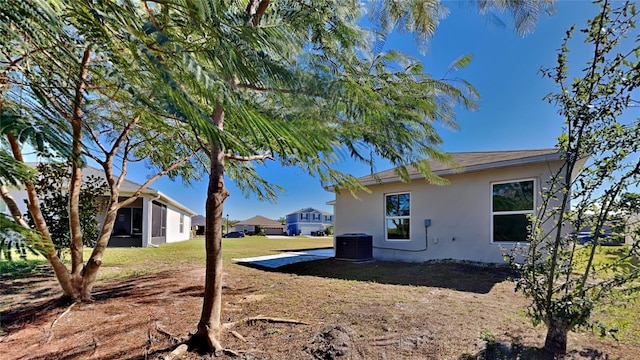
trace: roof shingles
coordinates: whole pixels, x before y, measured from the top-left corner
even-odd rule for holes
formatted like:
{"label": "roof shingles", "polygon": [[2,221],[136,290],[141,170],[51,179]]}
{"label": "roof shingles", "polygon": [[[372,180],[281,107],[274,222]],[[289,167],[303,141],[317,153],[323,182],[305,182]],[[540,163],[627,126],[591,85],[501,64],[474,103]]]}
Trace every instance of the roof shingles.
{"label": "roof shingles", "polygon": [[[444,175],[454,173],[460,173],[477,170],[493,168],[518,164],[531,163],[553,160],[557,160],[561,157],[557,149],[537,149],[535,150],[486,151],[482,152],[466,152],[450,153],[452,159],[454,164],[445,163],[438,161],[429,161],[431,169],[436,175]],[[363,184],[396,182],[400,181],[394,168],[359,178]],[[423,177],[414,166],[408,166],[407,169],[412,179]]]}

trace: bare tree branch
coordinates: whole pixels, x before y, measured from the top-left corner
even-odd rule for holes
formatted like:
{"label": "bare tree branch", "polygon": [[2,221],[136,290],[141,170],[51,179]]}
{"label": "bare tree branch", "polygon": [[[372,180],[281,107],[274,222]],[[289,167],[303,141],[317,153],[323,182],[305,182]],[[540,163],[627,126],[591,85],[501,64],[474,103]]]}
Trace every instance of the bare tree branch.
{"label": "bare tree branch", "polygon": [[149,187],[151,183],[152,183],[159,178],[164,175],[175,169],[186,162],[194,156],[195,156],[196,152],[195,151],[184,157],[178,161],[173,163],[172,165],[157,173],[146,181],[145,183],[141,185],[139,189],[127,199],[118,203],[118,207],[125,207],[133,203],[140,195],[143,191]]}
{"label": "bare tree branch", "polygon": [[256,160],[261,161],[268,160],[266,159],[274,160],[274,158],[270,151],[268,151],[263,154],[260,155],[242,156],[231,154],[225,154],[225,159],[240,161],[254,161]]}

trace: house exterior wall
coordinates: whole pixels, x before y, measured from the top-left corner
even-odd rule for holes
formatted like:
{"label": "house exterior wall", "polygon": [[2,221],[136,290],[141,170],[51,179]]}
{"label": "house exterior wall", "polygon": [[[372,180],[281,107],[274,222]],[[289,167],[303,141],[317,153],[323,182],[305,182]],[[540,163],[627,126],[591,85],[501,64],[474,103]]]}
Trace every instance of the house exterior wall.
{"label": "house exterior wall", "polygon": [[[546,186],[552,172],[558,171],[561,161],[548,162],[485,170],[445,176],[451,184],[443,186],[431,185],[425,180],[415,180],[409,183],[399,182],[369,186],[371,193],[361,192],[357,194],[360,200],[353,197],[346,191],[336,195],[335,210],[335,234],[356,233],[365,233],[373,236],[373,256],[378,259],[417,262],[438,259],[464,260],[491,263],[504,263],[501,248],[513,247],[513,243],[492,243],[492,183],[497,182],[534,179],[536,199],[534,205],[534,210],[541,202],[539,192]],[[410,240],[387,240],[385,226],[385,194],[410,192]],[[432,224],[428,227],[424,226],[424,219],[430,219]]]}
{"label": "house exterior wall", "polygon": [[[167,205],[167,212],[166,235],[166,242],[169,243],[178,242],[190,239],[191,237],[191,217],[183,213],[171,205]],[[180,224],[181,216],[183,221],[182,228],[181,228]]]}
{"label": "house exterior wall", "polygon": [[[179,224],[181,211],[171,205],[167,205],[167,224],[166,235],[167,243],[182,241],[187,240],[191,238],[191,217],[184,213],[184,230],[181,234]],[[142,215],[141,244],[134,245],[128,244],[125,246],[137,246],[148,247],[150,243],[151,229],[151,215],[150,206],[154,198],[144,195],[129,207],[142,207],[143,211]],[[27,196],[25,191],[13,188],[9,188],[9,192],[16,202],[23,214],[27,212],[27,208],[25,202]],[[105,219],[107,209],[103,209],[96,217],[99,223],[98,226],[101,227]],[[110,246],[119,245],[114,241],[110,241]],[[125,199],[122,196],[120,200]]]}
{"label": "house exterior wall", "polygon": [[625,226],[625,234],[624,243],[628,245],[632,245],[640,239],[637,238],[640,230],[640,214],[636,214],[631,216],[627,219],[627,223]]}
{"label": "house exterior wall", "polygon": [[[8,188],[8,193],[12,196],[20,210],[21,214],[26,214],[28,210],[26,205],[25,200],[27,200],[27,196],[26,191],[13,188]],[[4,213],[9,215],[10,213],[2,199],[0,200],[4,206]]]}
{"label": "house exterior wall", "polygon": [[9,213],[6,205],[3,200],[3,199],[0,198],[0,213],[4,214],[8,214]]}
{"label": "house exterior wall", "polygon": [[236,224],[235,229],[235,231],[245,232],[246,233],[255,231],[255,226],[253,225],[240,225]]}

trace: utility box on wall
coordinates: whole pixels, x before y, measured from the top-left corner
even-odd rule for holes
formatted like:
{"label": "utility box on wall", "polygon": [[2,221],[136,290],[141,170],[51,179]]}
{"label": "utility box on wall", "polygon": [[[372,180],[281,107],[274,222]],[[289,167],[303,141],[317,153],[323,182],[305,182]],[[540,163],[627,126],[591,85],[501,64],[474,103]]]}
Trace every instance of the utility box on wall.
{"label": "utility box on wall", "polygon": [[335,257],[339,259],[354,260],[367,260],[372,258],[372,236],[362,233],[346,233],[348,234],[337,235],[335,239]]}

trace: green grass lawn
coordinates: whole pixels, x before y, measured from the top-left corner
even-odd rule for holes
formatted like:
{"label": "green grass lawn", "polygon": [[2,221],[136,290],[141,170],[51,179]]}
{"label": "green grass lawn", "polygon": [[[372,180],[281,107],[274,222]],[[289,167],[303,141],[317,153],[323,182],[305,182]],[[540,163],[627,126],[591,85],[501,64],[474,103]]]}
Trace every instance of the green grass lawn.
{"label": "green grass lawn", "polygon": [[22,259],[14,259],[14,261],[0,260],[0,276],[9,276],[13,278],[23,278],[32,276],[37,274],[41,271],[43,266],[45,266],[49,263],[43,258],[29,259],[24,260]]}
{"label": "green grass lawn", "polygon": [[[355,283],[371,283],[397,285],[409,285],[415,287],[453,289],[464,292],[475,292],[487,294],[494,284],[503,280],[503,275],[490,269],[436,263],[410,264],[379,262],[356,264],[334,260],[321,260],[315,262],[286,266],[280,271],[309,276],[315,279],[325,279],[321,283],[328,288],[337,289],[341,286],[351,287]],[[102,267],[98,275],[99,281],[107,281],[133,276],[158,274],[185,266],[204,266],[205,260],[204,238],[199,237],[188,241],[162,245],[156,248],[109,248],[105,251]],[[231,266],[232,259],[273,254],[286,250],[307,249],[332,246],[332,238],[318,238],[296,237],[281,239],[269,239],[265,237],[251,236],[239,239],[223,239],[223,256],[224,266]],[[640,323],[636,314],[640,313],[640,303],[625,300],[609,306],[594,314],[595,318],[620,329],[620,339],[631,344],[640,344]],[[0,259],[0,278],[4,277],[6,281],[34,276],[41,276],[48,271],[49,266],[38,266],[47,263],[43,258],[8,262]],[[621,254],[620,248],[611,248],[603,247],[598,254],[597,263],[612,261]],[[90,255],[91,249],[85,249],[85,260]],[[397,296],[401,297],[405,293],[399,292]],[[452,279],[457,279],[455,284],[451,284]],[[393,286],[394,291],[402,288]],[[45,274],[53,279],[53,274]]]}
{"label": "green grass lawn", "polygon": [[[177,264],[186,265],[205,265],[205,243],[203,237],[197,237],[191,240],[163,245],[156,248],[108,248],[105,252],[103,259],[104,274],[99,275],[101,279],[108,279],[131,275],[138,275],[147,274],[172,268]],[[280,239],[271,239],[259,236],[248,236],[244,238],[235,238],[223,239],[223,263],[228,264],[235,258],[251,257],[272,254],[287,250],[316,248],[332,246],[332,238],[317,238],[295,237]],[[85,249],[85,258],[90,255],[91,249]]]}
{"label": "green grass lawn", "polygon": [[[191,240],[163,245],[157,248],[108,248],[105,252],[103,263],[110,266],[126,266],[144,264],[164,264],[169,265],[177,263],[198,264],[204,264],[205,256],[205,245],[203,237],[197,237]],[[235,238],[223,239],[223,260],[226,264],[234,258],[252,257],[277,253],[283,250],[306,249],[332,246],[332,238],[317,238],[295,237],[280,239],[270,239],[259,236],[248,236],[244,238]],[[89,256],[91,249],[85,250],[85,256]]]}
{"label": "green grass lawn", "polygon": [[[141,275],[169,269],[174,267],[178,264],[185,265],[205,265],[205,248],[204,237],[197,237],[187,241],[161,245],[156,248],[106,248],[103,259],[103,266],[99,273],[99,279],[111,279],[135,275]],[[250,236],[243,238],[223,239],[223,260],[226,265],[234,258],[252,257],[277,253],[284,250],[306,249],[332,246],[332,238],[319,238],[295,237],[280,239],[271,239],[259,236]],[[14,262],[0,261],[0,274],[15,277],[27,277],[31,271],[35,271],[37,265],[47,264],[44,258],[33,257],[26,261],[20,259],[16,256]],[[85,248],[84,255],[86,260],[90,256],[92,248]],[[66,262],[70,262],[67,255]]]}

